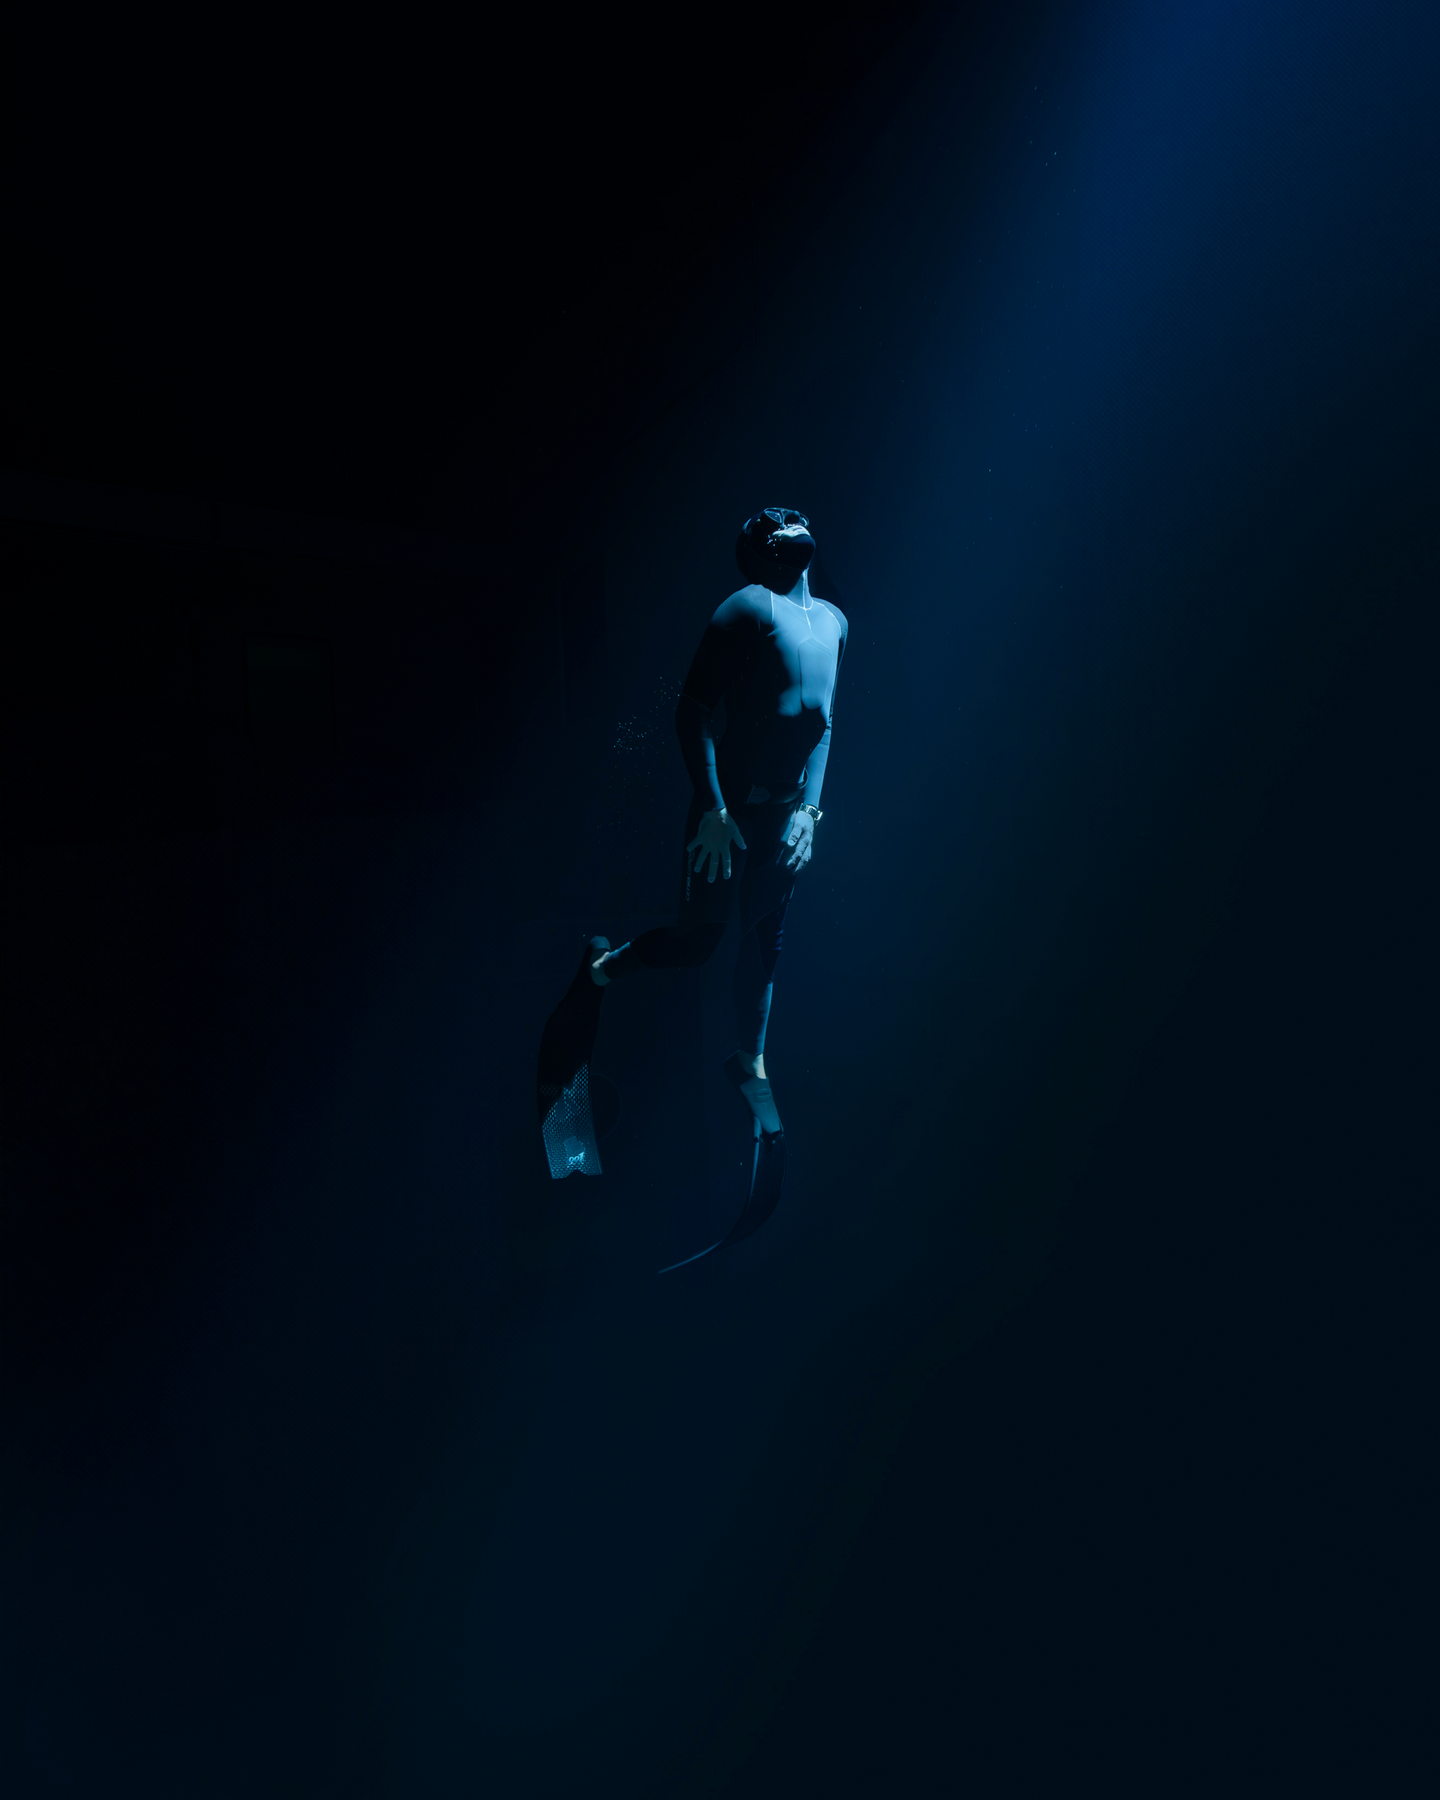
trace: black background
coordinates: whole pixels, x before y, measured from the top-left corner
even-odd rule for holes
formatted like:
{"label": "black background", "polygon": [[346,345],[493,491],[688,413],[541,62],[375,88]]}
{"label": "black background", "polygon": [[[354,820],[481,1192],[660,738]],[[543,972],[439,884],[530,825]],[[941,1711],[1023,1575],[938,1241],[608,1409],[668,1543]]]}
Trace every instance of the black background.
{"label": "black background", "polygon": [[[1433,1198],[1436,23],[1425,7],[1270,5],[877,7],[329,25],[235,16],[191,29],[60,20],[15,59],[4,380],[4,1388],[7,1482],[3,1771],[14,1794],[687,1794],[1421,1791],[1428,1221]],[[712,1264],[656,1280],[735,1208],[744,1128],[723,1085],[725,969],[608,997],[598,1061],[623,1094],[599,1184],[547,1182],[531,1108],[534,1044],[589,930],[620,940],[668,907],[685,795],[669,710],[747,512],[802,505],[851,631],[817,853],[788,929],[768,1055],[793,1147],[787,1200],[761,1236]]]}

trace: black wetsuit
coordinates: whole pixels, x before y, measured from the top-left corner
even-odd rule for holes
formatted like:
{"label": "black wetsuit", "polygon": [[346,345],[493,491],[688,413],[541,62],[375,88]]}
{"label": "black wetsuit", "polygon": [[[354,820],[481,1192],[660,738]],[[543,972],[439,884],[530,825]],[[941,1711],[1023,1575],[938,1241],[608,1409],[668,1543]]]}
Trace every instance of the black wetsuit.
{"label": "black wetsuit", "polygon": [[848,626],[838,608],[812,596],[805,607],[758,585],[739,590],[722,604],[709,624],[689,671],[676,714],[677,732],[695,790],[686,819],[684,845],[694,840],[703,812],[726,806],[747,846],[732,846],[732,877],[692,873],[684,849],[678,923],[646,932],[611,958],[606,972],[621,977],[638,969],[699,965],[717,948],[738,898],[743,934],[735,973],[734,993],[739,1049],[752,1056],[763,1050],[774,971],[795,873],[786,869],[788,828],[801,800],[818,805],[831,739],[834,691]]}

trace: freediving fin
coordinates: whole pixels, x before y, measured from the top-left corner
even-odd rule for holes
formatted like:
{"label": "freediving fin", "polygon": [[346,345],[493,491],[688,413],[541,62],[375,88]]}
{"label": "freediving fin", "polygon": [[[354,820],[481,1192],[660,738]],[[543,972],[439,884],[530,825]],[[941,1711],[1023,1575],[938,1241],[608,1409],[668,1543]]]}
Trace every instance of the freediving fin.
{"label": "freediving fin", "polygon": [[560,1180],[573,1173],[596,1176],[602,1173],[590,1099],[589,1060],[597,1036],[603,989],[590,977],[592,959],[610,947],[607,939],[596,936],[587,943],[574,981],[544,1025],[537,1069],[537,1098],[544,1145],[552,1179]]}
{"label": "freediving fin", "polygon": [[779,1202],[786,1170],[786,1139],[783,1129],[773,1132],[757,1129],[749,1190],[739,1218],[718,1247],[726,1247],[750,1235],[766,1222]]}
{"label": "freediving fin", "polygon": [[757,1119],[754,1140],[754,1153],[749,1187],[744,1205],[735,1223],[723,1238],[705,1249],[659,1271],[662,1275],[693,1262],[710,1253],[737,1243],[760,1228],[772,1214],[780,1198],[786,1169],[786,1143],[783,1128],[773,1133],[762,1131]]}

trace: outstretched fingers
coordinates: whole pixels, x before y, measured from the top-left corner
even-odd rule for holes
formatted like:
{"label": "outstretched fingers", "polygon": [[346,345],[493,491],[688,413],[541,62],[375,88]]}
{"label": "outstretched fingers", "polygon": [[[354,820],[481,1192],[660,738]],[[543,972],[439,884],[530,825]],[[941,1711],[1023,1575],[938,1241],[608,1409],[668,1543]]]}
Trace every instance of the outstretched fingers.
{"label": "outstretched fingers", "polygon": [[722,847],[723,863],[723,874],[726,881],[732,877],[732,844],[742,849],[748,848],[737,826],[732,819],[728,823],[728,836]]}
{"label": "outstretched fingers", "polygon": [[732,844],[744,850],[748,848],[742,835],[732,820],[720,818],[717,814],[705,814],[695,838],[686,846],[692,872],[706,871],[706,880],[713,882],[719,870],[728,881],[732,874]]}

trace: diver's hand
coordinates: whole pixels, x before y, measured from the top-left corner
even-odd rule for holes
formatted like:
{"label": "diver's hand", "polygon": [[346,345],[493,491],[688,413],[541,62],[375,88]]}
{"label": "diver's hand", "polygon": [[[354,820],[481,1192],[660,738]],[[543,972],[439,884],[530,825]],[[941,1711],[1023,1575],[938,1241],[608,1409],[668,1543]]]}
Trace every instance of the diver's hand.
{"label": "diver's hand", "polygon": [[815,824],[813,815],[798,809],[792,818],[785,842],[790,852],[784,863],[786,871],[800,871],[811,861]]}
{"label": "diver's hand", "polygon": [[714,883],[717,869],[722,869],[725,880],[731,877],[731,843],[742,849],[748,848],[737,826],[725,811],[710,810],[703,814],[695,838],[687,846],[692,872],[703,873],[709,861],[708,881]]}

